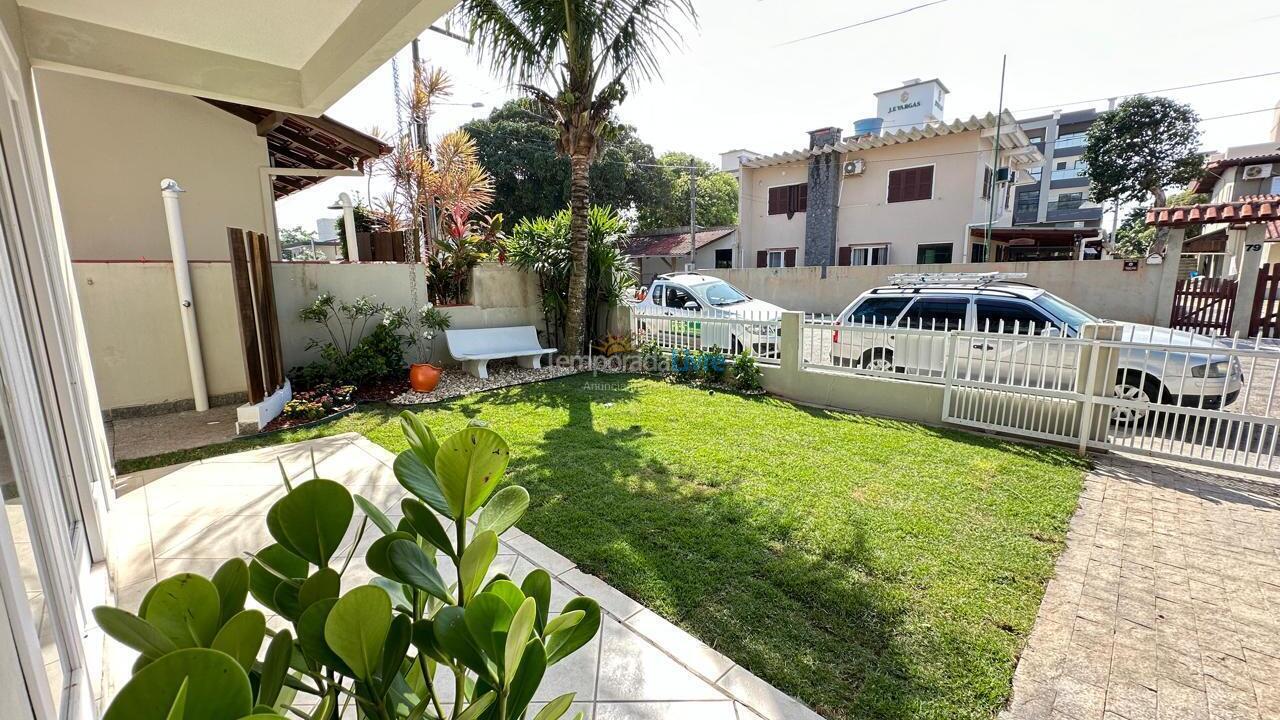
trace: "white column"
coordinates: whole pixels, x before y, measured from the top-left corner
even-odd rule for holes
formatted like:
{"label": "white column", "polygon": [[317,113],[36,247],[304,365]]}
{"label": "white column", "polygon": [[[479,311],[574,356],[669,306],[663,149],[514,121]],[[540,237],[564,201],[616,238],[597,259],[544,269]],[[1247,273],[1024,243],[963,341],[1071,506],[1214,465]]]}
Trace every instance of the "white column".
{"label": "white column", "polygon": [[1239,271],[1236,276],[1238,281],[1231,325],[1232,334],[1238,334],[1242,337],[1248,336],[1253,314],[1253,305],[1256,293],[1257,279],[1261,266],[1265,237],[1266,223],[1256,222],[1248,225],[1239,255],[1240,261]]}
{"label": "white column", "polygon": [[178,299],[195,407],[198,412],[209,410],[208,396],[195,311],[178,195],[183,192],[174,179],[162,179],[161,186]]}
{"label": "white column", "polygon": [[1185,238],[1185,228],[1171,228],[1167,237],[1163,263],[1159,270],[1161,275],[1157,296],[1157,305],[1155,309],[1156,326],[1168,327],[1171,323],[1173,302],[1178,278],[1178,270]]}
{"label": "white column", "polygon": [[349,193],[343,192],[339,194],[339,203],[342,207],[346,249],[347,262],[355,262],[359,261],[358,252],[358,246],[352,201]]}

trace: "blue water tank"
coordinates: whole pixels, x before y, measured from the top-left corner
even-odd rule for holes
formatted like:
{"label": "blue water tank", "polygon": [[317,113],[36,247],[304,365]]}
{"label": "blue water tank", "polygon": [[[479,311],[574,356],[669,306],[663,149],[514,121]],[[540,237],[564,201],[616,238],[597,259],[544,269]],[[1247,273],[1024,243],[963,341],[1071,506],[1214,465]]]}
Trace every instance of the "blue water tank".
{"label": "blue water tank", "polygon": [[866,135],[880,135],[884,122],[883,118],[875,117],[856,120],[853,125],[853,133],[855,137]]}

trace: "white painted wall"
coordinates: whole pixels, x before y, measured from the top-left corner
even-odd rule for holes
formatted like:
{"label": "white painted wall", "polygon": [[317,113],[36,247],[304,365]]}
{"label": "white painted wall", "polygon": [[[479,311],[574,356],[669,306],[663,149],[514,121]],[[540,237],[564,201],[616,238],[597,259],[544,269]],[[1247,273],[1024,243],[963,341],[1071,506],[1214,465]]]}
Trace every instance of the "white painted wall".
{"label": "white painted wall", "polygon": [[229,256],[226,227],[266,232],[266,213],[259,171],[268,161],[265,139],[258,137],[252,124],[193,97],[38,68],[34,75],[66,237],[72,260],[168,260],[170,255],[159,189],[162,178],[175,178],[185,191],[181,200],[189,257],[193,260],[226,260]]}
{"label": "white painted wall", "polygon": [[817,313],[837,313],[864,291],[886,283],[891,273],[938,272],[1026,272],[1028,277],[1023,281],[1047,290],[1103,318],[1151,324],[1155,319],[1161,267],[1140,264],[1137,271],[1124,272],[1122,260],[1095,261],[1075,261],[860,267],[828,267],[825,280],[819,267],[764,269],[708,270],[704,272],[722,278],[751,295],[789,309]]}

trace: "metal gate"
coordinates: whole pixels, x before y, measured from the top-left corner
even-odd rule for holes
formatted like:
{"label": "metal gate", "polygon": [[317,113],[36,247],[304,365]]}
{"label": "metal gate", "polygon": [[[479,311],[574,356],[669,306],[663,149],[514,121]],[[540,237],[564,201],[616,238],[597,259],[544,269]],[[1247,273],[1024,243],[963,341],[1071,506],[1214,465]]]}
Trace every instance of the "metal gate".
{"label": "metal gate", "polygon": [[1280,475],[1280,344],[1264,340],[1215,339],[1200,335],[1178,337],[1158,330],[1143,342],[965,332],[950,332],[945,370],[944,421],[964,426],[1072,444],[1081,448],[1120,450],[1198,464]]}
{"label": "metal gate", "polygon": [[1249,336],[1255,338],[1280,338],[1280,265],[1264,264],[1259,273],[1250,318]]}
{"label": "metal gate", "polygon": [[1209,335],[1227,335],[1230,331],[1238,281],[1232,279],[1196,277],[1176,281],[1171,318],[1171,328]]}

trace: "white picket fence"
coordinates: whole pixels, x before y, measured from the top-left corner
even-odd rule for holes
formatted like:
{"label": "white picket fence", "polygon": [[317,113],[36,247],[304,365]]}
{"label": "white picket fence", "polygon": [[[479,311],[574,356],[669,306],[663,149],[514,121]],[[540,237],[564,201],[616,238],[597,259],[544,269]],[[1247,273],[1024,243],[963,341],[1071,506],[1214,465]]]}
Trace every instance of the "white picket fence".
{"label": "white picket fence", "polygon": [[736,354],[744,350],[752,352],[760,363],[778,364],[780,355],[780,317],[779,313],[745,312],[730,314],[724,312],[658,308],[651,309],[633,308],[631,314],[631,328],[634,344],[639,347],[651,341],[664,350],[706,351],[716,347],[727,354]]}

